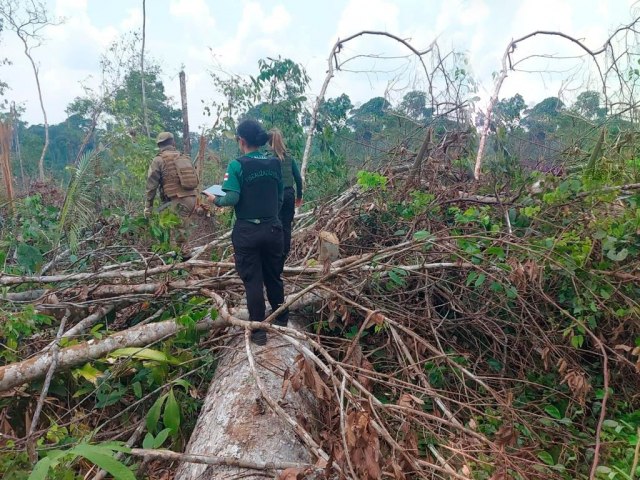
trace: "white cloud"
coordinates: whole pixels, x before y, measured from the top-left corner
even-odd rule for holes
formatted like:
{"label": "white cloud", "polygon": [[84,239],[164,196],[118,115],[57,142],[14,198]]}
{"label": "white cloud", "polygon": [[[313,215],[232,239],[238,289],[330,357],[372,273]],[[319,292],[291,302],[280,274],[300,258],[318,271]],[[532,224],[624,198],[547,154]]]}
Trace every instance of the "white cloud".
{"label": "white cloud", "polygon": [[331,41],[331,45],[339,37],[341,38],[358,32],[362,30],[384,30],[390,32],[398,32],[398,19],[399,11],[398,7],[395,3],[384,0],[350,0],[342,12],[337,28],[336,34]]}
{"label": "white cloud", "polygon": [[120,26],[121,30],[130,31],[141,30],[143,21],[142,8],[128,8],[127,11],[127,16],[120,22]]}
{"label": "white cloud", "polygon": [[205,1],[206,0],[172,0],[169,6],[169,12],[172,16],[183,19],[194,26],[201,28],[209,29],[214,28],[216,24],[215,19],[211,13],[209,7]]}
{"label": "white cloud", "polygon": [[[162,63],[167,92],[178,98],[177,72],[183,62],[188,78],[190,112],[193,126],[202,123],[200,99],[216,96],[207,73],[213,64],[211,54],[225,71],[241,75],[255,73],[257,60],[266,56],[281,55],[302,63],[312,78],[310,99],[318,92],[326,71],[326,58],[335,40],[365,29],[388,31],[408,40],[418,48],[426,48],[436,37],[444,53],[453,48],[467,53],[473,70],[483,83],[481,94],[484,98],[492,88],[491,73],[498,70],[503,52],[510,40],[537,29],[560,30],[584,39],[592,47],[600,46],[607,32],[621,23],[629,23],[629,6],[639,4],[634,0],[613,2],[609,0],[521,0],[517,2],[490,0],[335,0],[324,6],[293,0],[218,2],[211,0],[165,0],[147,3],[147,53]],[[74,96],[82,93],[78,82],[92,73],[97,76],[99,54],[124,31],[141,28],[142,16],[140,1],[112,0],[105,2],[82,0],[45,0],[54,14],[68,17],[65,26],[48,28],[44,45],[34,51],[42,75],[45,100],[51,123],[64,119],[64,109]],[[331,83],[329,96],[347,93],[356,103],[384,93],[397,74],[396,88],[420,88],[422,75],[415,62],[364,58],[349,64],[356,70],[364,70],[370,73],[339,72]],[[10,98],[27,104],[27,119],[34,122],[41,121],[32,72],[11,32],[4,32],[1,51],[15,63],[3,68],[1,77],[11,84]],[[521,92],[530,103],[557,93],[564,74],[556,76],[511,72],[505,83],[501,97]],[[342,49],[341,58],[362,54],[387,56],[406,55],[408,50],[392,40],[367,36],[354,41]],[[513,56],[519,59],[532,53],[563,54],[577,51],[562,41],[539,38],[521,45]],[[523,66],[535,70],[556,68],[559,64],[529,60]]]}
{"label": "white cloud", "polygon": [[264,33],[272,34],[283,30],[288,27],[291,21],[291,16],[286,8],[281,4],[276,6],[270,14],[266,16],[261,24]]}

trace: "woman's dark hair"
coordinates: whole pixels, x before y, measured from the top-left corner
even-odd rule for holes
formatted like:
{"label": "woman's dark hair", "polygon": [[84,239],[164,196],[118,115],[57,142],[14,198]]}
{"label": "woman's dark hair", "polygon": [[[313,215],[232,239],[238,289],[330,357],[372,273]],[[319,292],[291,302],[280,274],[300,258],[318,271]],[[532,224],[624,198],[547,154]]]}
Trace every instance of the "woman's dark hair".
{"label": "woman's dark hair", "polygon": [[244,139],[250,147],[260,147],[266,144],[269,140],[269,135],[258,121],[251,119],[247,119],[240,123],[237,128],[237,136]]}

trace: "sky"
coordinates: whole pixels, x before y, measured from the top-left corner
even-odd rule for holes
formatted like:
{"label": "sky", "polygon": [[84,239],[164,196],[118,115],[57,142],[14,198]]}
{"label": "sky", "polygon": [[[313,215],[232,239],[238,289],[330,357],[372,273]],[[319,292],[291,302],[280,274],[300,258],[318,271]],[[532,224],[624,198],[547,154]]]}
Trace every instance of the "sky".
{"label": "sky", "polygon": [[[203,114],[203,103],[219,97],[209,76],[213,70],[242,75],[255,74],[259,58],[282,56],[303,64],[311,78],[309,97],[312,101],[320,90],[327,67],[327,56],[336,40],[362,30],[384,30],[407,40],[420,51],[436,40],[443,51],[455,50],[466,54],[471,72],[478,81],[478,96],[485,102],[493,88],[493,74],[498,71],[505,48],[511,40],[536,30],[558,30],[580,39],[589,47],[598,48],[616,27],[630,21],[637,10],[634,0],[326,0],[320,1],[298,0],[146,0],[146,54],[161,65],[166,92],[179,103],[178,73],[183,65],[187,76],[190,124],[192,131],[212,121]],[[64,18],[64,24],[44,30],[45,43],[32,51],[39,68],[45,104],[50,124],[64,121],[67,104],[83,93],[82,84],[95,84],[101,53],[122,34],[142,27],[142,0],[44,0],[51,14]],[[352,65],[353,72],[338,72],[326,93],[329,97],[347,93],[356,104],[391,91],[397,101],[406,90],[425,85],[414,62],[363,57]],[[529,106],[547,97],[593,86],[585,60],[572,60],[567,63],[532,58],[522,63],[523,72],[510,74],[503,86],[500,98],[520,92]],[[8,83],[11,89],[5,96],[26,108],[25,119],[31,123],[42,123],[33,73],[13,33],[5,29],[0,40],[0,57],[10,58],[12,65],[0,67],[0,78]],[[357,40],[345,47],[341,55],[374,55],[380,57],[406,55],[405,48],[393,41],[369,37]],[[557,39],[541,38],[524,43],[514,55],[520,59],[534,53],[569,57],[577,53],[576,47]],[[544,75],[535,72],[542,69],[557,72]]]}

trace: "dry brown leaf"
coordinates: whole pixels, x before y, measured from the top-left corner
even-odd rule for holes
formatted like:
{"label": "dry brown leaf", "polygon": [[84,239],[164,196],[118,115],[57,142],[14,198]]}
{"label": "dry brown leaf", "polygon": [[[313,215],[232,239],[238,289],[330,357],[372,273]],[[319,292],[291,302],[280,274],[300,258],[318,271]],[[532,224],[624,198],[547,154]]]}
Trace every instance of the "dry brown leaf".
{"label": "dry brown leaf", "polygon": [[384,317],[381,313],[377,312],[373,312],[369,317],[368,319],[368,323],[366,327],[367,328],[368,328],[373,325],[382,326],[384,325]]}
{"label": "dry brown leaf", "polygon": [[494,439],[495,444],[502,448],[506,446],[510,446],[514,445],[517,440],[518,436],[518,432],[513,427],[513,425],[505,423],[500,428],[496,434],[495,441]]}
{"label": "dry brown leaf", "polygon": [[584,405],[588,392],[590,391],[591,387],[584,373],[578,370],[572,369],[567,372],[563,379],[562,383],[567,383],[574,398],[582,405]]}
{"label": "dry brown leaf", "polygon": [[627,353],[633,350],[633,347],[628,346],[623,344],[619,344],[614,347],[615,350],[621,350],[627,352]]}
{"label": "dry brown leaf", "polygon": [[478,426],[477,423],[474,418],[471,418],[468,423],[470,429],[474,431],[476,431]]}
{"label": "dry brown leaf", "polygon": [[284,399],[288,391],[288,389],[291,383],[290,377],[291,377],[290,371],[288,367],[287,367],[283,375],[283,379],[282,390],[281,398]]}
{"label": "dry brown leaf", "polygon": [[544,367],[545,371],[549,371],[549,360],[550,348],[547,346],[540,350],[539,351],[540,354],[544,364]]}
{"label": "dry brown leaf", "polygon": [[401,467],[394,460],[391,466],[393,477],[394,479],[399,480],[404,480],[407,478],[406,477]]}
{"label": "dry brown leaf", "polygon": [[413,405],[414,407],[412,395],[408,394],[404,394],[402,395],[401,395],[397,403],[399,406],[409,408],[413,408]]}
{"label": "dry brown leaf", "polygon": [[300,468],[288,468],[282,471],[278,477],[278,480],[300,480],[304,478],[304,470]]}
{"label": "dry brown leaf", "polygon": [[351,412],[347,418],[346,438],[350,457],[355,470],[363,480],[376,479],[380,478],[381,474],[380,459],[380,448],[378,435],[371,425],[370,416],[367,412]]}
{"label": "dry brown leaf", "polygon": [[568,369],[568,364],[566,360],[562,358],[562,359],[559,360],[557,365],[559,373],[562,374]]}

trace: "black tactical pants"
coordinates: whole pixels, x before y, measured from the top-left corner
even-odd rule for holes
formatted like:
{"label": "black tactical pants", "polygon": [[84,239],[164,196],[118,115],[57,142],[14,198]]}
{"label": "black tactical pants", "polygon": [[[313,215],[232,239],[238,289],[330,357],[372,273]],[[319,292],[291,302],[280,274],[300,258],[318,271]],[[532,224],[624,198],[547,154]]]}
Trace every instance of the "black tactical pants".
{"label": "black tactical pants", "polygon": [[250,320],[259,322],[265,320],[265,305],[262,287],[266,288],[267,297],[272,309],[277,309],[284,301],[284,290],[281,275],[283,248],[283,233],[282,228],[277,219],[271,222],[256,224],[243,220],[237,220],[232,233],[236,269],[245,287]]}
{"label": "black tactical pants", "polygon": [[295,211],[295,193],[293,187],[288,187],[284,189],[284,197],[282,206],[279,215],[283,230],[284,243],[283,260],[282,259],[283,265],[289,253],[291,245],[292,224],[293,222]]}

